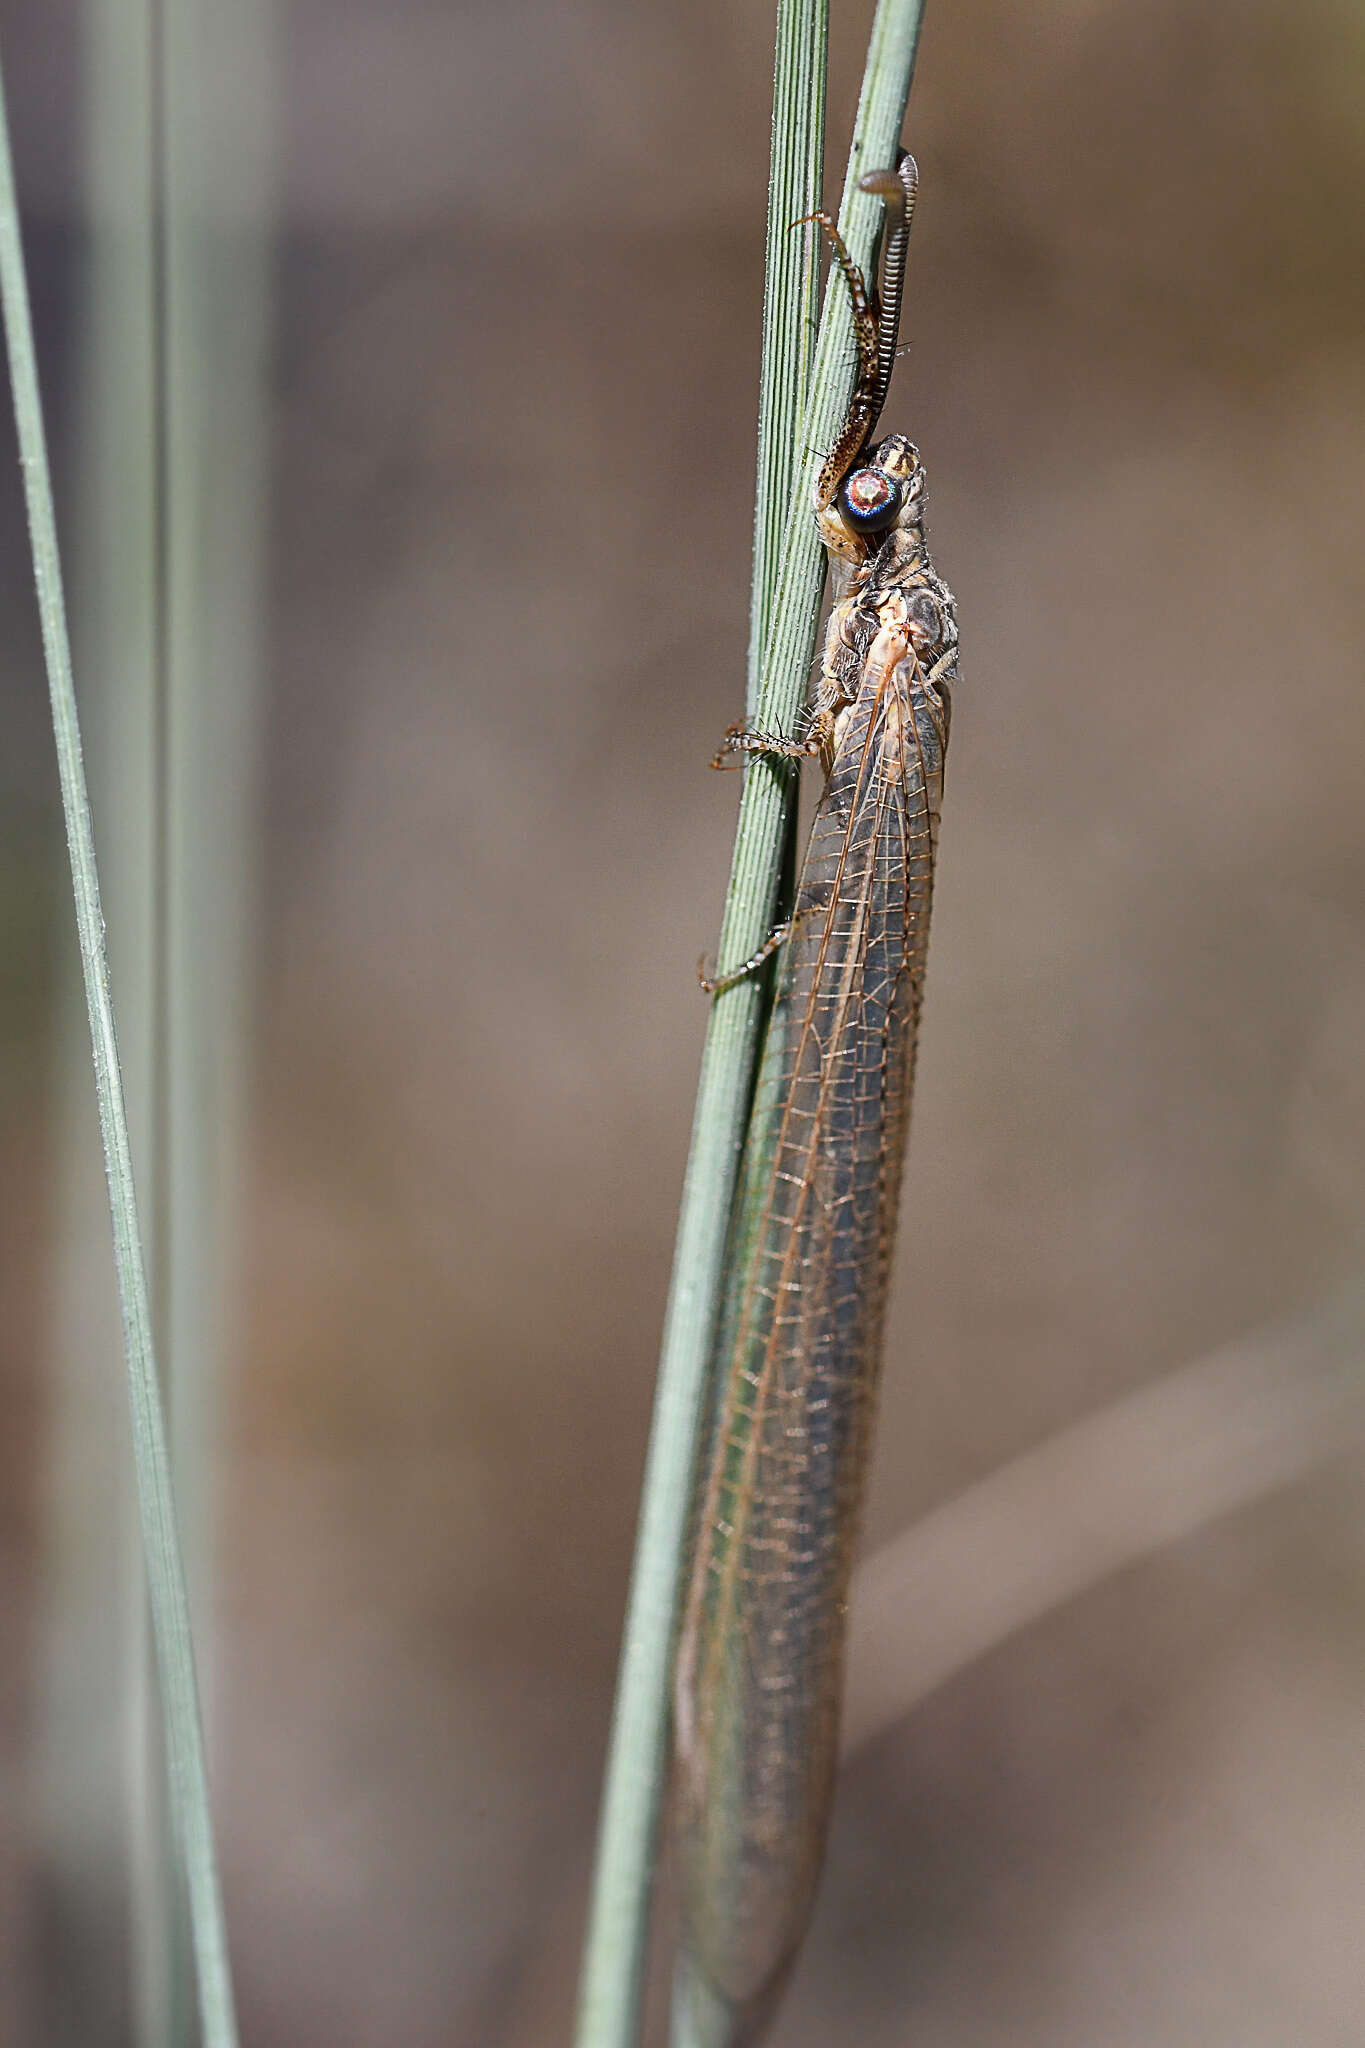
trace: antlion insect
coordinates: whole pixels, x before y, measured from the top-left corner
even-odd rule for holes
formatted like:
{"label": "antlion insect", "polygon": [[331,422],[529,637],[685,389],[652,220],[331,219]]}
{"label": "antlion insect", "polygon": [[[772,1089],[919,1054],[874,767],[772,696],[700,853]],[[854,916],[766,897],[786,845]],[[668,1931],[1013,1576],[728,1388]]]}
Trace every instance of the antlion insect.
{"label": "antlion insect", "polygon": [[888,205],[881,292],[864,282],[830,218],[816,213],[852,298],[859,367],[846,419],[817,479],[817,529],[841,572],[814,699],[795,739],[733,728],[720,755],[819,756],[826,774],[791,917],[748,962],[705,985],[727,988],[782,946],[779,976],[760,1069],[755,1128],[769,1133],[763,1157],[745,1156],[739,1213],[755,1218],[745,1244],[737,1244],[721,1336],[726,1373],[699,1498],[693,1562],[678,1651],[674,1733],[685,1919],[677,1995],[683,2039],[713,2048],[739,2048],[763,2032],[806,1929],[824,1851],[836,1760],[846,1596],[864,1488],[920,1011],[957,635],[954,600],[931,564],[924,536],[925,476],[916,447],[897,434],[868,449],[894,365],[904,261],[918,180],[911,157],[862,181]]}

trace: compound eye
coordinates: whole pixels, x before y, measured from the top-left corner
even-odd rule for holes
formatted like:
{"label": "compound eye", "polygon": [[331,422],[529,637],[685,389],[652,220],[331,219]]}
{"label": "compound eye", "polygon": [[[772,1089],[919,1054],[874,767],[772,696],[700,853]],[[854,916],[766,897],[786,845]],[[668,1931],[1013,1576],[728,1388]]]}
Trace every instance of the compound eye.
{"label": "compound eye", "polygon": [[882,533],[895,524],[904,503],[904,491],[902,483],[874,465],[854,470],[845,480],[838,493],[839,510],[849,528],[858,534],[871,535]]}

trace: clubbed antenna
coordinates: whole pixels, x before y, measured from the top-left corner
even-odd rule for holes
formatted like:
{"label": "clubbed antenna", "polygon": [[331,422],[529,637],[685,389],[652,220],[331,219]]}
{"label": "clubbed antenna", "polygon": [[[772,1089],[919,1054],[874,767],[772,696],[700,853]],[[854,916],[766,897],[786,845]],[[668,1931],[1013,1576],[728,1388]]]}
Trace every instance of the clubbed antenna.
{"label": "clubbed antenna", "polygon": [[919,177],[916,161],[909,152],[902,152],[897,171],[883,170],[869,173],[860,180],[860,189],[882,197],[886,203],[886,236],[882,258],[878,319],[878,416],[884,405],[896,357],[908,245],[918,191]]}
{"label": "clubbed antenna", "polygon": [[803,218],[818,223],[829,242],[832,258],[844,277],[850,295],[857,352],[857,372],[846,416],[821,468],[816,490],[817,509],[827,510],[878,421],[886,396],[895,359],[909,233],[918,189],[918,172],[913,157],[905,152],[898,167],[869,172],[858,182],[861,190],[883,197],[888,211],[880,290],[869,286],[851,256],[833,218],[822,210]]}

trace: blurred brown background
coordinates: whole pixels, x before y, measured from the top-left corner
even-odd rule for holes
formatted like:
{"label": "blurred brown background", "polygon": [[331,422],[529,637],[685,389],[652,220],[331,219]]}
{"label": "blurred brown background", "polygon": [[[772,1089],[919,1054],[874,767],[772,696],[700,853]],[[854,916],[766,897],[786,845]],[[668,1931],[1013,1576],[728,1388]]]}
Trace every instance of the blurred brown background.
{"label": "blurred brown background", "polygon": [[[566,2041],[651,1384],[704,1017],[692,962],[715,938],[736,790],[704,763],[742,701],[772,29],[770,0],[679,9],[300,0],[279,7],[261,875],[237,1338],[218,1405],[213,1747],[244,2039],[253,2043],[534,2048]],[[1355,8],[930,0],[907,131],[923,173],[902,361],[886,417],[926,454],[935,557],[959,598],[963,635],[928,1002],[868,1540],[874,1547],[1078,1419],[1321,1298],[1358,1265],[1365,1200],[1365,692],[1364,31]],[[957,1674],[851,1762],[814,1932],[774,2047],[1358,2043],[1365,2034],[1360,1441],[1345,1434],[1301,1475],[1068,1601]],[[0,1520],[0,1937],[6,2041],[126,2040],[120,1993],[81,1997],[104,1937],[62,1905],[38,1816],[54,1164],[70,915],[13,460],[6,457],[0,927],[4,1492]],[[0,12],[52,428],[69,476],[81,217],[78,13],[10,0]],[[844,158],[871,8],[834,0],[830,187]]]}

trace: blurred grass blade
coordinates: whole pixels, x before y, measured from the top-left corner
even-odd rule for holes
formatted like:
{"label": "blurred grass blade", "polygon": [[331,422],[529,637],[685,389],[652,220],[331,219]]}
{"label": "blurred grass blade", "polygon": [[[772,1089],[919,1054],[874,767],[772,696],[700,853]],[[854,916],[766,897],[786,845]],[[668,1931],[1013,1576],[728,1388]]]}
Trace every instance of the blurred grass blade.
{"label": "blurred grass blade", "polygon": [[[651,1887],[667,1761],[671,1656],[687,1537],[687,1523],[723,1276],[728,1221],[751,1095],[763,993],[752,977],[714,999],[705,1043],[666,1317],[599,1828],[598,1850],[580,1993],[577,2048],[632,2048],[638,2036]],[[768,616],[754,715],[768,729],[788,730],[804,699],[825,566],[809,507],[820,451],[834,436],[846,401],[852,348],[846,293],[827,292],[784,522],[779,498],[761,507],[754,527],[763,547],[780,523],[781,548]],[[922,0],[881,0],[874,22],[839,219],[855,261],[868,263],[882,203],[855,190],[863,171],[895,161],[918,41]],[[748,957],[770,929],[789,819],[791,779],[759,759],[747,768],[718,955],[723,964]],[[806,37],[807,91],[823,91],[825,20],[811,7],[784,6],[779,17],[777,78],[793,55],[786,38]],[[765,360],[778,307],[778,285],[770,274],[765,316]],[[765,569],[755,568],[755,593],[767,591]],[[770,255],[781,230],[770,220]],[[774,488],[767,465],[759,489]],[[817,124],[806,115],[807,146]],[[799,356],[786,374],[800,379]],[[774,159],[780,154],[775,111]]]}
{"label": "blurred grass blade", "polygon": [[[160,556],[158,586],[162,688],[157,1101],[159,1206],[155,1217],[154,1310],[187,1580],[195,1613],[210,1614],[212,1487],[221,1375],[232,1331],[238,1168],[245,1088],[251,915],[257,834],[255,761],[261,687],[267,436],[266,353],[273,156],[272,8],[269,1],[163,0],[158,7],[159,267]],[[146,2048],[192,2039],[192,1976],[183,1910],[177,1892],[167,1897],[166,2023],[146,2037]]]}
{"label": "blurred grass blade", "polygon": [[[36,2039],[100,2040],[120,2026],[142,2048],[157,2041],[145,2025],[148,1929],[168,1919],[153,1896],[153,1866],[165,1867],[164,1821],[148,1771],[165,1772],[152,1740],[158,1721],[134,1476],[129,1459],[108,1456],[125,1431],[126,1396],[108,1354],[119,1311],[109,1250],[108,1198],[90,1092],[90,1041],[76,949],[62,949],[58,1013],[57,1136],[44,1452],[43,1573],[40,1698],[34,1712],[37,1845],[51,1899],[46,1943],[51,1956],[34,2019]],[[157,459],[155,380],[150,0],[86,0],[82,19],[85,93],[78,126],[86,159],[74,372],[70,621],[76,670],[83,676],[82,733],[93,810],[101,820],[101,896],[116,943],[111,969],[132,1153],[147,1214],[154,1212],[156,1155],[151,1126],[155,960],[158,675],[155,595]]]}
{"label": "blurred grass blade", "polygon": [[1300,1481],[1321,1463],[1358,1453],[1365,1440],[1365,1279],[1353,1275],[1322,1300],[1287,1322],[1266,1326],[1137,1388],[1024,1452],[914,1523],[859,1566],[852,1589],[845,1754],[878,1739],[928,1696],[1058,1606],[1250,1503]]}
{"label": "blurred grass blade", "polygon": [[179,1550],[139,1231],[89,809],[82,760],[51,491],[3,89],[0,74],[0,289],[71,868],[111,1208],[145,1552],[161,1682],[173,1812],[187,1871],[198,1980],[200,2020],[205,2048],[235,2048],[237,2035],[211,1822],[184,1573]]}

